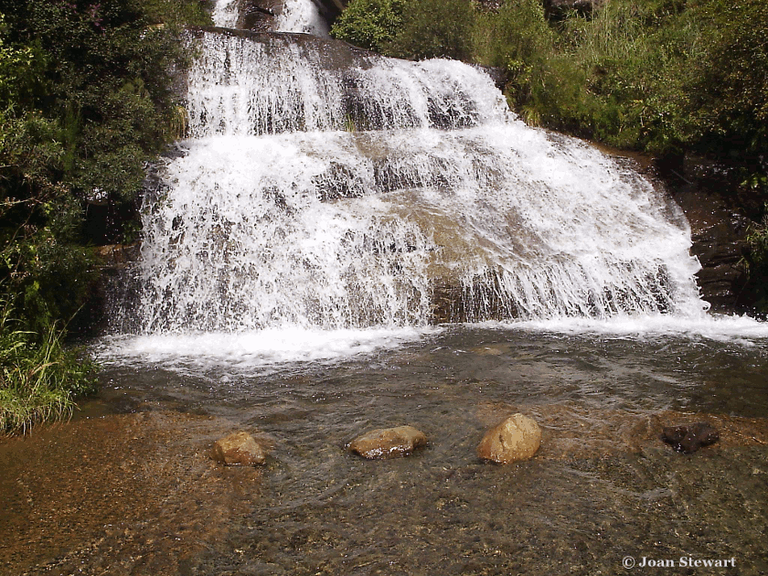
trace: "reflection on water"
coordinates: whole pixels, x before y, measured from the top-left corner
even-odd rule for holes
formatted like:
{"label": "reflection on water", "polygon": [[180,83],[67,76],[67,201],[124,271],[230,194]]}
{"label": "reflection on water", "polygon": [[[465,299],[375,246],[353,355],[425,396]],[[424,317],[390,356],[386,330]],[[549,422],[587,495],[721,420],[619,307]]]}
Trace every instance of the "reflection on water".
{"label": "reflection on water", "polygon": [[[421,332],[360,353],[309,360],[241,363],[212,359],[211,348],[163,363],[143,352],[106,352],[101,410],[154,415],[151,427],[163,431],[164,458],[182,458],[192,450],[199,456],[218,434],[241,428],[267,435],[275,448],[257,483],[244,482],[243,470],[227,470],[228,477],[212,462],[189,467],[195,488],[174,496],[173,524],[181,522],[179,510],[189,509],[192,520],[236,492],[242,496],[228,513],[210,512],[208,527],[195,539],[172,540],[173,529],[161,515],[129,520],[132,527],[154,528],[155,538],[137,551],[120,534],[96,530],[81,536],[80,553],[60,562],[63,573],[147,574],[152,555],[183,555],[186,561],[168,574],[620,574],[622,558],[736,558],[736,569],[726,573],[759,574],[768,570],[764,552],[768,514],[767,342],[759,338],[664,335],[549,331],[544,328],[454,327]],[[485,429],[516,410],[534,416],[544,429],[542,448],[532,461],[505,466],[480,463],[474,451]],[[428,434],[429,447],[405,459],[366,462],[344,450],[349,440],[370,428],[411,424]],[[658,439],[661,425],[708,420],[721,430],[721,441],[689,457],[675,453]],[[156,487],[147,495],[147,509],[162,509],[163,458],[157,461]],[[17,572],[45,573],[40,556],[2,565]],[[189,413],[182,427],[170,413]]]}

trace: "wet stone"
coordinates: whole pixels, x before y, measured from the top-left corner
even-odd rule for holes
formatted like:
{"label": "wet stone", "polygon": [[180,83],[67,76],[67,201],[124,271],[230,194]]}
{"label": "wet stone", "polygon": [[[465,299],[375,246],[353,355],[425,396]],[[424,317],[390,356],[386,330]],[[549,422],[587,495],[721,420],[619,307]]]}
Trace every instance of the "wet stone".
{"label": "wet stone", "polygon": [[478,446],[477,450],[478,456],[482,459],[504,464],[530,459],[538,450],[541,440],[541,430],[536,421],[522,414],[518,413],[511,416],[487,432]]}
{"label": "wet stone", "polygon": [[676,451],[688,454],[694,453],[702,447],[710,445],[719,440],[719,431],[705,421],[693,424],[678,426],[672,426],[663,428],[662,435],[662,440],[671,445]]}
{"label": "wet stone", "polygon": [[240,431],[229,435],[219,440],[214,444],[213,455],[214,459],[227,465],[241,465],[246,466],[263,464],[266,459],[266,450],[249,433]]}
{"label": "wet stone", "polygon": [[365,433],[354,440],[348,445],[349,450],[367,459],[385,459],[408,455],[417,448],[427,444],[427,439],[424,433],[411,426],[402,426],[388,429],[378,429]]}

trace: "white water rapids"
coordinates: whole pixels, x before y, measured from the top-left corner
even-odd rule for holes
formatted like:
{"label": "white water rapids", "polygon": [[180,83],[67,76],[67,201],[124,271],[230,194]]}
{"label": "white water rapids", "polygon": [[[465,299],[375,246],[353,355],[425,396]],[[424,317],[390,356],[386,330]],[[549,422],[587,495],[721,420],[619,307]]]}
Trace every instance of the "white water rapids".
{"label": "white water rapids", "polygon": [[[202,334],[194,346],[238,348],[230,336],[211,339],[210,334],[249,334],[247,342],[264,347],[264,335],[292,334],[275,355],[289,355],[299,341],[303,358],[314,341],[333,342],[332,357],[345,341],[352,352],[374,341],[393,345],[435,322],[562,323],[563,319],[584,319],[590,326],[635,323],[638,327],[655,318],[696,323],[705,321],[707,304],[699,298],[694,276],[700,265],[690,254],[690,232],[682,211],[633,169],[581,142],[528,127],[509,111],[502,95],[486,72],[454,60],[407,62],[365,54],[333,42],[292,34],[248,35],[211,31],[197,37],[201,53],[189,75],[189,138],[177,144],[181,154],[163,167],[163,194],[146,200],[141,265],[138,354],[157,335],[183,335],[185,345]],[[230,25],[236,20],[225,1],[215,9],[219,24]]]}

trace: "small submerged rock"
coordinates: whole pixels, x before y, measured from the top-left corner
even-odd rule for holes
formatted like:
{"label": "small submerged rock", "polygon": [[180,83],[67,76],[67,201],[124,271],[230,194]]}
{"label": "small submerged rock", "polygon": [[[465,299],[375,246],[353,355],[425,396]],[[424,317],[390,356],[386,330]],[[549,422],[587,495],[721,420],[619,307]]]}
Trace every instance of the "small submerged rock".
{"label": "small submerged rock", "polygon": [[424,433],[411,426],[402,426],[388,429],[377,429],[366,433],[353,440],[348,446],[349,450],[367,459],[384,459],[408,455],[416,449],[427,444],[427,439]]}
{"label": "small submerged rock", "polygon": [[267,453],[264,447],[260,444],[247,432],[241,431],[229,435],[219,440],[214,444],[213,453],[214,459],[228,465],[241,465],[246,466],[263,464],[265,462]]}
{"label": "small submerged rock", "polygon": [[678,426],[672,426],[663,428],[662,435],[662,440],[671,445],[676,451],[688,454],[695,452],[702,447],[710,445],[719,440],[719,431],[705,421],[693,424]]}
{"label": "small submerged rock", "polygon": [[479,458],[505,464],[517,461],[530,459],[537,451],[541,441],[541,430],[535,420],[522,414],[518,413],[508,418],[487,432],[478,446],[477,451]]}

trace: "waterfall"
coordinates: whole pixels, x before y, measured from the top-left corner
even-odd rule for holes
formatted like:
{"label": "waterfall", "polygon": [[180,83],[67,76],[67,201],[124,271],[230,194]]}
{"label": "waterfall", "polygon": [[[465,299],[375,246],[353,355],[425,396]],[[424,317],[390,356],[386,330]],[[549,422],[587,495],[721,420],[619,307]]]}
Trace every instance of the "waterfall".
{"label": "waterfall", "polygon": [[[366,53],[339,42],[298,34],[249,34],[216,29],[196,35],[200,55],[188,77],[189,138],[178,143],[179,154],[162,166],[163,189],[145,199],[142,256],[138,271],[142,286],[139,316],[143,332],[245,331],[290,327],[333,329],[426,325],[430,323],[581,317],[600,319],[665,314],[698,315],[705,308],[693,279],[699,263],[689,255],[690,232],[682,212],[649,182],[630,167],[580,141],[528,127],[511,113],[489,74],[478,68],[450,60],[407,62]],[[225,1],[216,7],[218,25],[233,22]]]}
{"label": "waterfall", "polygon": [[329,28],[319,13],[316,4],[310,0],[284,0],[283,5],[283,9],[278,19],[277,26],[277,31],[307,33],[317,36],[328,37]]}

